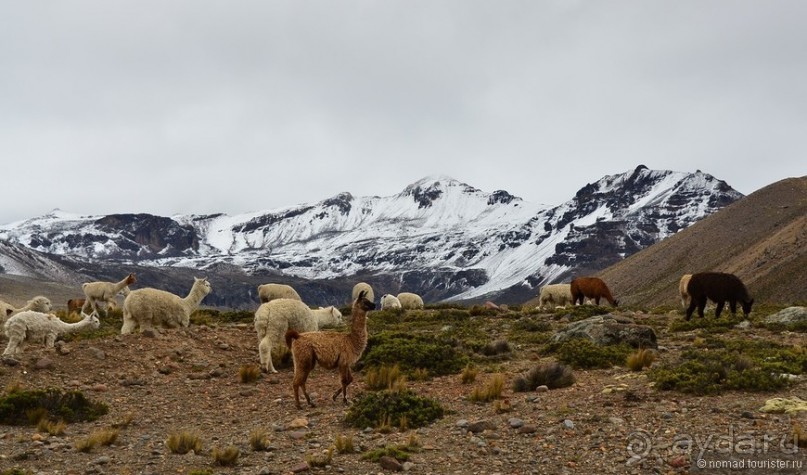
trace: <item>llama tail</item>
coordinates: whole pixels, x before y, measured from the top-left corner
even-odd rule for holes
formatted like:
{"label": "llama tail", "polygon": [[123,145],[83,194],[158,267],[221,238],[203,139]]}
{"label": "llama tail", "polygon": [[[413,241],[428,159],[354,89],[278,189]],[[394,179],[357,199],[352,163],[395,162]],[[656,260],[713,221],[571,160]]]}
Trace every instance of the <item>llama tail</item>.
{"label": "llama tail", "polygon": [[290,349],[292,344],[293,340],[297,339],[301,335],[295,330],[291,329],[286,332],[285,337],[286,346]]}

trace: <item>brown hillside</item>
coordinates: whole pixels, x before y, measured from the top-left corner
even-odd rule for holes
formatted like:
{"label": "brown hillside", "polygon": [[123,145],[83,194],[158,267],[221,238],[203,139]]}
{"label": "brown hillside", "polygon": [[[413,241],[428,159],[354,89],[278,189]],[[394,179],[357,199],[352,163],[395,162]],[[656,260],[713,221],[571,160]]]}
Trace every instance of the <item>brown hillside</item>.
{"label": "brown hillside", "polygon": [[678,283],[681,275],[694,272],[717,271],[734,273],[742,279],[757,302],[790,304],[807,302],[807,176],[782,180],[757,191],[671,237],[639,252],[599,273],[609,285],[616,298],[624,304],[650,306],[669,304],[679,306]]}

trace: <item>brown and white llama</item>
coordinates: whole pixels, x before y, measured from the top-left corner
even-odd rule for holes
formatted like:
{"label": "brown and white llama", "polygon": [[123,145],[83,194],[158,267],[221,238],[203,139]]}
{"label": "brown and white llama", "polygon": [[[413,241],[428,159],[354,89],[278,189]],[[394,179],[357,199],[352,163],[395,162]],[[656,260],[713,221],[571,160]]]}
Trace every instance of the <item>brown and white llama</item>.
{"label": "brown and white llama", "polygon": [[341,386],[331,397],[335,401],[341,392],[345,404],[347,404],[347,387],[353,379],[350,367],[360,358],[366,347],[368,338],[366,324],[367,312],[376,308],[375,304],[367,298],[367,291],[360,291],[352,306],[352,318],[351,329],[350,333],[316,331],[301,334],[294,330],[287,331],[285,336],[286,344],[291,350],[294,366],[294,375],[292,385],[294,393],[296,408],[302,409],[299,397],[300,388],[311,408],[315,406],[306,390],[305,383],[310,373],[314,368],[317,362],[326,369],[338,369],[340,374]]}
{"label": "brown and white llama", "polygon": [[715,317],[719,317],[728,300],[732,315],[736,314],[737,302],[740,302],[744,315],[747,317],[751,310],[754,301],[750,296],[745,286],[739,278],[732,274],[714,272],[694,273],[687,286],[687,291],[691,299],[686,312],[686,321],[690,319],[696,307],[698,308],[699,317],[703,318],[707,299],[716,302]]}
{"label": "brown and white llama", "polygon": [[107,310],[116,306],[115,299],[118,293],[123,293],[124,296],[128,296],[129,292],[128,286],[136,282],[136,278],[134,273],[130,273],[127,277],[117,283],[100,281],[98,282],[90,282],[82,284],[82,289],[86,298],[86,302],[81,306],[84,313],[89,306],[93,311],[97,311],[97,302],[103,302],[107,305]]}
{"label": "brown and white llama", "polygon": [[596,277],[579,277],[572,280],[570,288],[574,304],[580,303],[582,305],[585,298],[593,299],[595,304],[599,305],[600,299],[605,298],[613,307],[618,307],[618,301],[613,298],[610,291],[604,281]]}

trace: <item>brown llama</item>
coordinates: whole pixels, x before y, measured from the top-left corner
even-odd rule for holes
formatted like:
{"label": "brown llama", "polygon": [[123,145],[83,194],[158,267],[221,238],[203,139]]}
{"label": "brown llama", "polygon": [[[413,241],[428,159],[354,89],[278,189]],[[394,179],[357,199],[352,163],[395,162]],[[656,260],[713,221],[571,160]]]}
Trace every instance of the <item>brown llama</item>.
{"label": "brown llama", "polygon": [[84,305],[87,299],[69,299],[67,302],[67,308],[68,314],[75,313],[79,313]]}
{"label": "brown llama", "polygon": [[594,277],[579,277],[572,280],[570,288],[573,302],[576,305],[579,299],[579,304],[583,305],[585,297],[594,300],[595,304],[599,305],[600,299],[605,298],[613,307],[618,307],[618,301],[613,298],[606,284],[601,279]]}
{"label": "brown llama", "polygon": [[689,304],[690,300],[690,296],[687,289],[690,280],[693,274],[684,274],[681,278],[679,282],[679,295],[680,293],[682,307],[687,308]]}
{"label": "brown llama", "polygon": [[305,385],[307,379],[317,362],[326,369],[333,369],[338,368],[341,379],[341,386],[333,395],[331,399],[335,400],[341,392],[345,404],[347,404],[347,387],[353,380],[350,367],[360,358],[366,347],[368,337],[366,325],[367,312],[376,308],[375,304],[366,298],[368,292],[360,291],[352,306],[352,325],[350,333],[332,332],[307,332],[301,334],[294,330],[288,330],[285,335],[286,344],[291,350],[294,367],[293,387],[296,407],[302,409],[299,397],[300,387],[310,407],[315,407],[308,394]]}
{"label": "brown llama", "polygon": [[732,315],[736,314],[737,302],[740,302],[744,315],[748,317],[754,301],[750,296],[745,286],[739,278],[732,274],[714,272],[694,273],[686,287],[691,300],[686,312],[686,321],[690,319],[697,306],[700,319],[704,317],[704,310],[708,299],[716,302],[715,317],[719,317],[728,300]]}

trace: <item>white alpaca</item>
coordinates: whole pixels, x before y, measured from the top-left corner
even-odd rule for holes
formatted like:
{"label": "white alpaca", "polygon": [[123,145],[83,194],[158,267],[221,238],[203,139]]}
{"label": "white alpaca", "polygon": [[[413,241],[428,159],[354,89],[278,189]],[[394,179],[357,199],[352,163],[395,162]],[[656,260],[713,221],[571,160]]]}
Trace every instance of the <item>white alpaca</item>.
{"label": "white alpaca", "polygon": [[81,331],[99,329],[100,322],[95,312],[89,315],[82,313],[83,319],[76,323],[66,323],[54,315],[32,311],[27,311],[13,315],[3,326],[5,333],[9,340],[8,344],[3,354],[5,356],[12,356],[21,354],[26,343],[44,343],[47,348],[53,348],[58,336]]}
{"label": "white alpaca", "polygon": [[572,303],[573,298],[571,292],[571,284],[552,284],[543,286],[540,291],[540,301],[539,308],[544,308],[550,303],[552,303],[553,307],[566,306]]}
{"label": "white alpaca", "polygon": [[688,291],[688,285],[691,278],[693,274],[684,274],[681,278],[679,282],[679,292],[681,300],[682,306],[686,309],[689,305],[690,301],[690,297]]}
{"label": "white alpaca", "polygon": [[374,302],[374,293],[372,287],[368,284],[364,282],[360,282],[355,284],[352,290],[351,299],[351,304],[355,301],[361,291],[366,291],[365,298],[371,302]]}
{"label": "white alpaca", "polygon": [[397,297],[403,309],[424,309],[424,304],[423,299],[419,295],[412,293],[407,292],[399,293]]}
{"label": "white alpaca", "polygon": [[302,300],[296,290],[291,286],[283,284],[275,284],[271,283],[257,286],[260,302],[265,303],[277,299],[284,298],[302,301]]}
{"label": "white alpaca", "polygon": [[136,282],[135,274],[131,273],[118,283],[98,281],[100,282],[91,282],[82,284],[82,289],[86,297],[84,305],[82,307],[82,312],[91,307],[93,311],[98,311],[97,302],[105,302],[107,310],[116,306],[115,299],[119,292],[128,297],[129,291],[128,286]]}
{"label": "white alpaca", "polygon": [[401,308],[401,302],[397,297],[390,294],[384,294],[381,298],[380,302],[381,306],[381,309]]}
{"label": "white alpaca", "polygon": [[272,364],[272,347],[282,342],[287,330],[292,329],[301,333],[315,331],[330,326],[342,325],[342,314],[333,306],[312,310],[302,302],[294,299],[275,299],[260,306],[255,313],[254,324],[259,343],[258,347],[261,367],[264,372],[278,373]]}
{"label": "white alpaca", "polygon": [[37,296],[27,302],[26,305],[18,309],[6,302],[0,301],[0,326],[10,317],[16,314],[27,311],[33,311],[43,313],[48,313],[52,311],[52,305],[50,300],[43,296]]}
{"label": "white alpaca", "polygon": [[145,330],[159,331],[156,327],[162,327],[175,328],[180,326],[187,327],[191,313],[198,309],[202,301],[212,290],[210,283],[204,278],[196,278],[188,295],[184,298],[168,292],[151,288],[145,288],[131,291],[124,301],[123,306],[123,325],[121,329],[122,334],[131,334],[138,325],[141,332]]}

